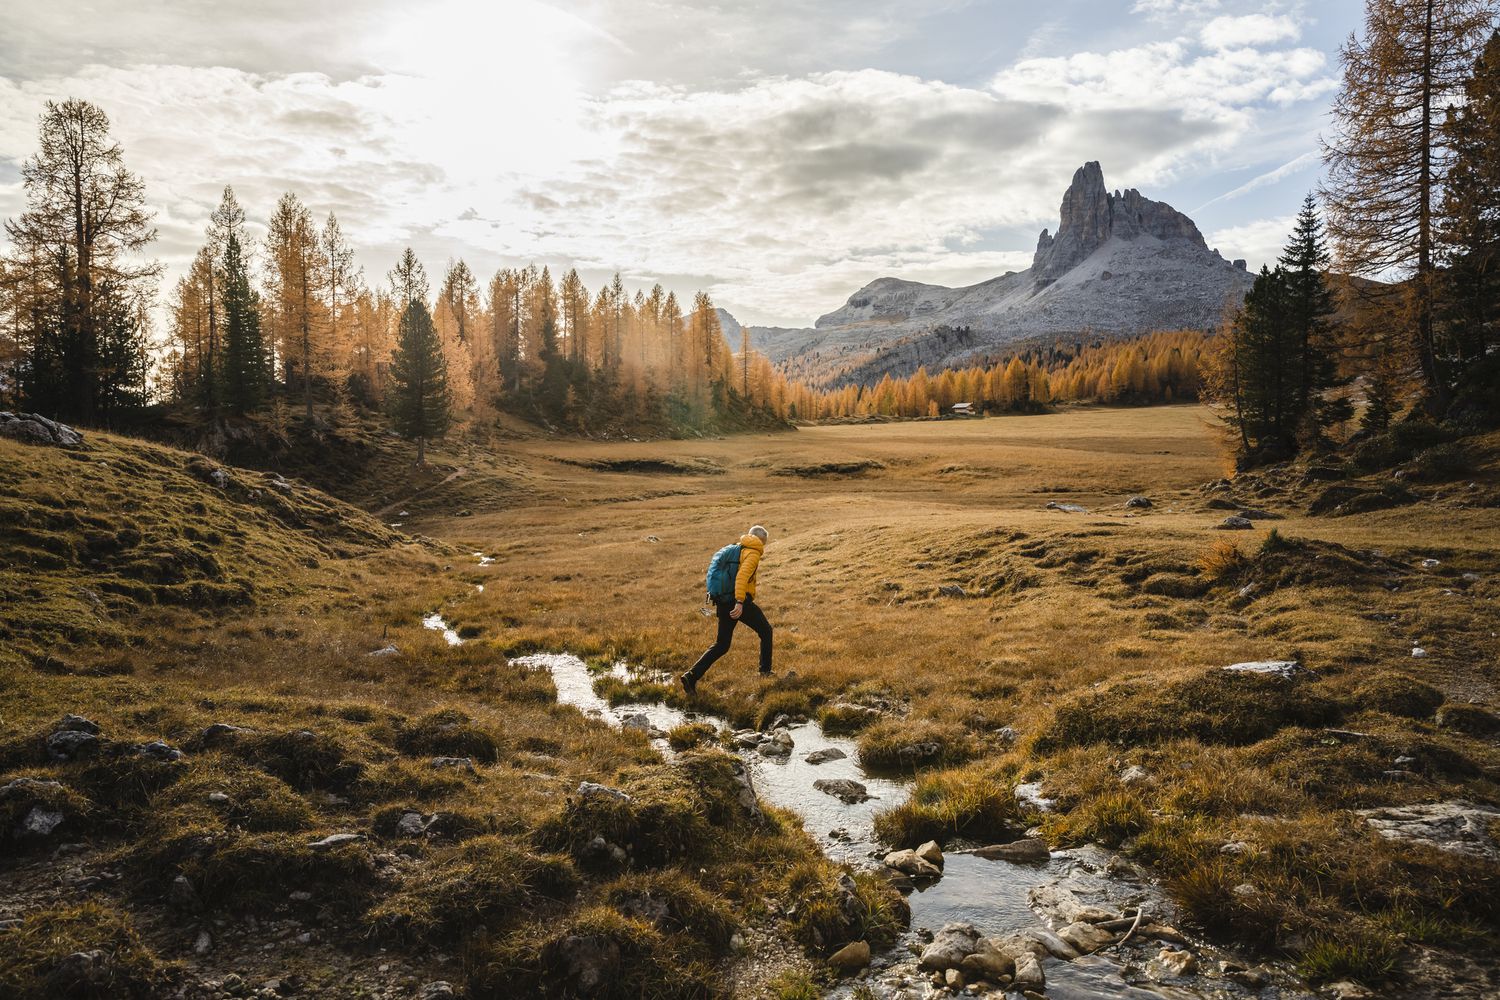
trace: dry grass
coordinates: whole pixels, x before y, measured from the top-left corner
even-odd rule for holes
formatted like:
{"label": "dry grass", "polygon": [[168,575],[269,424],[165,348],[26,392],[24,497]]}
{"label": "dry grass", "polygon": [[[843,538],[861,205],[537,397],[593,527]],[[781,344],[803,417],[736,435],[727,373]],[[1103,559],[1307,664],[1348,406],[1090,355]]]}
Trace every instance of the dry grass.
{"label": "dry grass", "polygon": [[[674,973],[682,992],[648,976],[621,988],[694,996],[715,953],[616,908],[622,879],[679,871],[737,916],[761,914],[765,899],[829,899],[834,874],[790,819],[774,812],[766,829],[739,830],[715,786],[712,750],[694,778],[660,768],[643,736],[609,731],[554,706],[548,679],[506,664],[506,654],[556,649],[678,673],[711,641],[712,624],[697,613],[708,555],[756,521],[772,531],[757,598],[777,628],[777,681],[759,680],[749,631],[700,684],[700,705],[742,726],[798,713],[859,735],[865,759],[918,773],[914,802],[880,820],[889,839],[995,835],[1015,829],[1014,783],[1039,779],[1063,809],[1047,826],[1055,841],[1118,840],[1160,867],[1202,927],[1281,948],[1302,944],[1312,971],[1378,968],[1388,928],[1462,927],[1470,950],[1493,939],[1497,872],[1481,862],[1462,866],[1374,838],[1348,808],[1459,796],[1499,802],[1500,753],[1486,729],[1500,684],[1495,533],[1496,442],[1486,442],[1466,465],[1478,487],[1420,486],[1418,504],[1333,518],[1304,516],[1311,490],[1245,478],[1234,500],[1283,514],[1274,536],[1257,526],[1224,573],[1199,563],[1223,515],[1198,487],[1221,473],[1201,409],[1175,407],[970,421],[805,428],[795,433],[627,445],[528,439],[507,442],[502,457],[461,450],[438,455],[439,468],[468,471],[447,482],[424,474],[403,529],[457,543],[453,550],[412,545],[283,564],[251,605],[208,613],[168,607],[110,617],[135,647],[124,659],[59,633],[71,674],[41,675],[18,663],[0,688],[0,711],[13,733],[33,734],[67,710],[93,715],[113,737],[187,743],[212,720],[251,726],[259,737],[201,754],[213,780],[244,790],[236,818],[197,812],[186,777],[155,791],[143,773],[133,802],[106,802],[104,774],[48,766],[5,743],[0,759],[10,773],[58,774],[83,799],[79,822],[135,830],[142,796],[181,829],[219,834],[236,822],[244,838],[318,834],[408,808],[455,815],[454,836],[424,850],[434,886],[459,884],[468,843],[516,844],[517,858],[570,857],[584,886],[576,901],[533,900],[555,916],[528,923],[503,906],[487,916],[485,949],[472,955],[473,985],[542,982],[561,936],[580,927]],[[396,903],[400,894],[349,905],[396,908],[378,923],[397,939],[423,939],[449,917]],[[566,798],[581,779],[621,783],[637,792],[636,809],[599,814]],[[637,842],[631,872],[599,870],[577,822]],[[1298,659],[1312,674],[1289,682],[1225,675],[1216,668],[1241,660]],[[819,904],[788,930],[817,953],[848,932]],[[424,758],[450,747],[480,759],[478,778],[430,771]],[[455,650],[416,623],[433,609],[476,639]],[[644,680],[605,694],[681,701],[680,691]],[[1414,780],[1394,782],[1383,773],[1402,754],[1415,757]],[[277,741],[304,728],[320,734],[306,755]],[[871,926],[888,926],[895,902],[871,895]],[[861,467],[859,479],[774,472]],[[727,848],[704,855],[694,846],[708,824]],[[355,813],[332,811],[319,797],[336,786]],[[1138,492],[1156,501],[1140,515],[1121,504]],[[1086,515],[1045,509],[1054,498],[1090,508]],[[1134,763],[1150,778],[1124,787],[1119,774]],[[1232,859],[1219,851],[1231,840],[1253,847]],[[708,741],[709,733],[682,731],[676,742]],[[399,656],[365,656],[390,641]]]}

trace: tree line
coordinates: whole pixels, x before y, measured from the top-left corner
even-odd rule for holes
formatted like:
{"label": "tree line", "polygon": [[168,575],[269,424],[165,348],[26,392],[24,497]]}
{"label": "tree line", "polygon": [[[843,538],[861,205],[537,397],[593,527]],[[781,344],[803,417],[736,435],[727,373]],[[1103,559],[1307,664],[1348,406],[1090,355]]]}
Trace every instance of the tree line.
{"label": "tree line", "polygon": [[1279,263],[1261,270],[1243,304],[1228,319],[1204,372],[1208,395],[1226,406],[1238,456],[1244,465],[1279,460],[1330,443],[1330,433],[1359,415],[1362,434],[1382,433],[1398,417],[1478,426],[1495,421],[1500,372],[1495,323],[1500,314],[1500,34],[1494,33],[1495,6],[1482,0],[1367,0],[1364,31],[1342,46],[1343,83],[1333,107],[1334,133],[1325,143],[1326,181],[1318,198],[1308,195]]}
{"label": "tree line", "polygon": [[5,225],[14,248],[0,263],[0,401],[92,425],[108,425],[153,401],[175,404],[210,420],[296,405],[313,421],[315,401],[386,407],[401,427],[423,412],[430,432],[458,419],[487,421],[502,409],[584,431],[631,421],[693,427],[764,422],[786,411],[787,386],[762,355],[727,343],[711,298],[700,291],[686,304],[659,285],[630,293],[619,276],[592,292],[573,268],[556,279],[547,267],[502,268],[483,283],[462,259],[449,261],[434,292],[421,263],[408,249],[382,282],[367,283],[337,217],[330,212],[321,224],[293,192],[282,196],[266,219],[264,239],[250,237],[244,209],[230,186],[208,218],[203,245],[167,299],[162,336],[151,329],[151,309],[162,267],[137,260],[155,236],[141,180],[127,169],[104,112],[85,100],[48,102],[40,120],[40,150],[22,167],[27,209]]}

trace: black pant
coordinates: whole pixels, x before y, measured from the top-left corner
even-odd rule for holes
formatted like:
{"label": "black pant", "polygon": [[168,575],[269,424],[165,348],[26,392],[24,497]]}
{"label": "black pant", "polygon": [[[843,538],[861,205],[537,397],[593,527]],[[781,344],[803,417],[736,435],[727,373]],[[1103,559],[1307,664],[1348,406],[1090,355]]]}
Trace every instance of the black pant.
{"label": "black pant", "polygon": [[743,623],[756,632],[760,639],[760,672],[767,673],[771,672],[772,658],[772,627],[759,607],[748,597],[744,602],[741,616],[738,621],[730,617],[735,602],[731,600],[716,603],[718,629],[715,643],[705,652],[688,672],[695,680],[703,675],[713,663],[729,651],[733,632],[736,624]]}

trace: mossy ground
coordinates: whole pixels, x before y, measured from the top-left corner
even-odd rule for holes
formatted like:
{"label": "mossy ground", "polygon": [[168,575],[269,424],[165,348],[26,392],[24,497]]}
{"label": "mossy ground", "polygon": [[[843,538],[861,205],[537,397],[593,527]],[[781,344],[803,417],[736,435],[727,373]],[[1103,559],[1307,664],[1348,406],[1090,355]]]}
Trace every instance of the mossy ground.
{"label": "mossy ground", "polygon": [[[16,557],[0,574],[10,658],[0,665],[0,786],[22,776],[37,780],[1,803],[7,836],[34,806],[66,815],[54,838],[6,840],[0,910],[25,922],[3,934],[5,995],[150,996],[165,981],[193,985],[234,971],[250,979],[294,976],[323,996],[443,977],[468,987],[472,996],[510,996],[521,981],[542,992],[562,990],[555,943],[571,935],[605,935],[619,947],[618,996],[709,996],[741,923],[758,920],[789,939],[803,931],[776,915],[817,884],[832,893],[838,871],[785,815],[755,826],[727,796],[709,739],[679,767],[664,763],[642,734],[614,731],[558,704],[547,673],[510,665],[504,624],[466,621],[471,640],[455,648],[419,623],[434,608],[454,619],[499,572],[442,543],[417,541],[301,484],[286,492],[259,474],[228,468],[229,487],[214,485],[211,464],[180,451],[92,433],[88,451],[72,454],[5,443],[4,496],[17,512],[3,540]],[[96,559],[80,540],[133,523],[153,565],[180,563],[183,583],[218,580],[246,595],[242,602],[163,605],[154,580],[125,588],[143,572],[132,554]],[[72,761],[51,760],[44,741],[67,712],[98,723],[104,744]],[[97,947],[109,957],[86,984],[59,984],[67,955]],[[573,794],[584,779],[627,790],[630,807],[611,811]],[[72,593],[82,587],[111,595],[106,606],[73,623]],[[182,751],[181,760],[157,760],[134,749],[156,739]],[[597,835],[625,848],[623,861],[592,850]],[[336,832],[361,836],[332,848],[313,845]],[[201,930],[215,941],[207,955],[192,950]],[[473,766],[433,766],[433,758],[468,758]],[[53,853],[59,841],[83,845],[80,853]],[[292,941],[291,925],[310,931],[310,943]]]}
{"label": "mossy ground", "polygon": [[[842,426],[716,440],[618,444],[515,438],[497,454],[467,445],[443,450],[415,481],[347,484],[346,492],[403,519],[402,537],[334,502],[354,534],[304,513],[302,525],[201,499],[207,513],[164,506],[154,529],[192,548],[183,524],[220,518],[220,577],[244,574],[249,601],[182,606],[135,590],[92,619],[75,587],[114,574],[69,523],[27,528],[68,542],[17,541],[36,561],[0,579],[25,611],[4,624],[29,649],[3,665],[4,772],[62,780],[103,866],[121,873],[115,904],[144,922],[147,944],[192,973],[221,960],[188,955],[193,917],[164,902],[171,873],[201,881],[208,908],[295,918],[301,905],[339,916],[321,962],[382,942],[425,975],[469,978],[481,995],[503,983],[550,983],[569,929],[670,972],[621,975],[622,989],[689,997],[718,982],[704,972],[727,960],[714,935],[689,936],[620,902],[639,892],[702,918],[774,926],[819,956],[850,934],[888,934],[897,904],[882,896],[865,928],[825,925],[827,906],[806,906],[789,922],[776,900],[831,898],[836,874],[790,817],[773,811],[767,827],[744,827],[715,792],[711,772],[664,769],[642,735],[611,731],[555,705],[547,676],[508,665],[506,656],[551,649],[677,673],[712,639],[698,608],[707,555],[755,521],[772,529],[759,598],[777,628],[778,679],[760,681],[748,633],[700,685],[699,706],[743,726],[799,713],[857,733],[869,761],[918,775],[913,801],[880,821],[891,841],[1000,837],[1039,820],[1054,844],[1104,840],[1156,865],[1199,927],[1301,959],[1309,974],[1375,976],[1427,943],[1482,956],[1495,950],[1495,865],[1376,837],[1352,809],[1459,797],[1499,803],[1500,750],[1487,730],[1497,699],[1497,439],[1468,441],[1462,481],[1407,480],[1402,505],[1308,515],[1329,482],[1288,469],[1202,489],[1221,472],[1202,409],[1175,407],[943,423]],[[176,770],[105,761],[53,764],[37,756],[35,737],[67,710],[93,716],[113,740],[165,739],[189,753]],[[517,873],[482,916],[483,940],[452,935],[476,868],[505,863]],[[44,478],[38,509],[82,507],[112,519],[137,486],[92,480],[52,503]],[[585,820],[635,843],[637,858],[612,871],[569,824]],[[568,800],[581,779],[631,788],[640,806],[624,815]],[[1233,535],[1239,555],[1227,554],[1214,501],[1265,508],[1281,518]],[[1228,677],[1219,666],[1258,659],[1298,659],[1310,673],[1289,681]],[[770,475],[777,468],[868,461],[859,480]],[[1048,818],[1019,809],[1009,791],[1035,780],[1060,808]],[[416,623],[435,609],[471,640],[454,649]],[[367,840],[313,858],[311,840],[338,831],[365,832]],[[441,819],[420,839],[395,833],[406,810]],[[625,683],[609,694],[683,700],[676,688]],[[478,774],[430,768],[432,755],[474,756]],[[281,901],[288,873],[314,886],[312,904]],[[198,736],[213,721],[255,731],[210,744]],[[86,459],[47,454],[50,478],[72,476]],[[213,581],[210,564],[184,557],[181,582]],[[682,731],[677,741],[712,755],[708,733]],[[99,434],[95,446],[124,455],[141,446]],[[184,464],[160,478],[199,491]],[[1349,495],[1386,495],[1378,472]],[[1092,514],[1045,510],[1050,498],[1084,505]],[[209,785],[230,795],[231,809],[208,808]],[[433,965],[432,939],[464,965]],[[1146,513],[1122,507],[1137,492],[1156,501]],[[177,495],[163,484],[145,503],[168,505]],[[30,480],[5,480],[23,507]],[[974,474],[944,476],[956,460]],[[398,655],[367,656],[390,641]],[[1149,778],[1122,782],[1134,764]]]}

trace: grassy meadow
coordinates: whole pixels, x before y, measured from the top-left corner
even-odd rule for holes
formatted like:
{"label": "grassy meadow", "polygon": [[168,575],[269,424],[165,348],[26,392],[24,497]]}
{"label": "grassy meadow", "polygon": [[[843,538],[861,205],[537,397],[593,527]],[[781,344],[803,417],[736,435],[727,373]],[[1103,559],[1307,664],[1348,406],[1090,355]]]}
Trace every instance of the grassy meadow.
{"label": "grassy meadow", "polygon": [[[777,678],[759,679],[749,630],[700,684],[698,706],[750,726],[789,712],[858,734],[865,763],[918,774],[912,801],[879,820],[891,844],[1003,840],[1038,822],[1053,846],[1103,841],[1155,866],[1198,930],[1295,959],[1315,979],[1399,977],[1418,954],[1479,961],[1496,946],[1500,869],[1492,862],[1375,836],[1354,809],[1454,799],[1500,804],[1500,751],[1496,742],[1500,440],[1476,438],[1464,461],[1407,481],[1398,507],[1378,502],[1390,473],[1367,477],[1352,500],[1314,468],[1241,476],[1227,487],[1208,411],[1181,406],[1134,410],[1080,409],[1038,417],[826,426],[718,439],[604,443],[521,434],[442,447],[416,481],[347,480],[340,491],[373,513],[266,475],[230,469],[228,486],[192,454],[98,434],[80,454],[0,442],[0,498],[8,507],[0,695],[0,784],[35,778],[1,801],[7,831],[39,803],[64,815],[65,853],[12,833],[0,916],[22,920],[12,955],[0,960],[0,994],[47,997],[60,955],[123,940],[109,995],[150,995],[164,983],[295,975],[330,994],[408,996],[414,984],[445,978],[487,997],[523,982],[543,996],[569,989],[570,939],[607,939],[624,959],[610,996],[754,995],[752,965],[797,977],[848,939],[890,940],[902,905],[883,884],[861,877],[851,907],[814,842],[784,813],[757,825],[734,808],[729,754],[710,748],[661,764],[642,733],[613,731],[554,704],[550,679],[506,663],[521,652],[565,651],[649,668],[612,696],[683,698],[671,681],[713,638],[699,610],[708,555],[756,521],[770,528],[758,599],[776,627]],[[66,712],[97,722],[107,746],[77,761],[49,759],[44,742]],[[1224,664],[1295,659],[1308,671],[1290,680],[1225,674]],[[1012,792],[1035,780],[1059,807],[1045,816],[1021,810]],[[453,648],[419,619],[437,609],[467,641]],[[629,804],[575,794],[581,780],[629,790]],[[1215,526],[1247,506],[1272,516],[1241,532]],[[159,738],[186,756],[159,761],[132,748]],[[606,829],[624,861],[576,835]],[[412,812],[431,832],[413,840],[398,825]],[[433,767],[433,757],[469,757],[474,769]],[[363,838],[317,849],[313,841],[343,831]]]}

